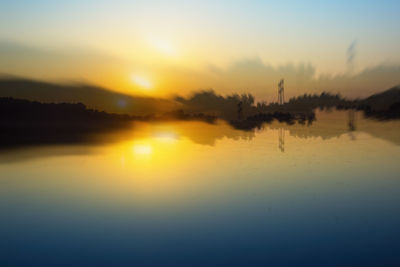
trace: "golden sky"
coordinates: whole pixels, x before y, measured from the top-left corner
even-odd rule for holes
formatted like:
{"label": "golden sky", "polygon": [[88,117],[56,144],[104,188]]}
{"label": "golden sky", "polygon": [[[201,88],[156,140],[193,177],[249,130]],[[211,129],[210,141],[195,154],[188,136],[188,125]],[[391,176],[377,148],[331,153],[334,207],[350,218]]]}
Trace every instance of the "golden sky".
{"label": "golden sky", "polygon": [[281,78],[285,78],[288,95],[325,90],[339,92],[350,95],[362,95],[400,83],[400,35],[396,26],[399,22],[397,11],[400,5],[397,1],[353,1],[349,4],[345,1],[309,1],[302,3],[291,1],[79,1],[40,1],[4,1],[0,10],[0,73],[55,81],[88,82],[126,93],[166,97],[172,94],[187,94],[195,90],[212,88],[223,94],[238,92],[250,92],[260,99],[268,99],[275,94],[276,84]]}

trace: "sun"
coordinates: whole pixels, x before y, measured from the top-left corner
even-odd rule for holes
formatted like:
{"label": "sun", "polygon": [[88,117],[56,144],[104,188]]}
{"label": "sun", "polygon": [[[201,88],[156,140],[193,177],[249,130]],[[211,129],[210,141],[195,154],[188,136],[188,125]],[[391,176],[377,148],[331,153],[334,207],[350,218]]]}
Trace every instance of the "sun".
{"label": "sun", "polygon": [[148,90],[152,88],[153,86],[151,82],[146,78],[145,77],[134,74],[133,76],[132,74],[132,79],[133,83],[143,89],[147,89]]}

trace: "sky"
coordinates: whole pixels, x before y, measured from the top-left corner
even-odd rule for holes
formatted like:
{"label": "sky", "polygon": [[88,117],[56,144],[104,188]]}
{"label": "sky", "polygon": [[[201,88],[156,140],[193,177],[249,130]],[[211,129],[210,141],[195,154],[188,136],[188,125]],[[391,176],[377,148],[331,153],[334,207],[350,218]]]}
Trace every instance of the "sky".
{"label": "sky", "polygon": [[88,82],[126,93],[165,96],[176,94],[186,95],[195,90],[212,88],[222,94],[250,92],[260,99],[270,99],[275,93],[278,81],[285,77],[289,96],[307,92],[327,90],[354,96],[372,93],[400,83],[400,34],[399,1],[286,1],[236,0],[202,1],[187,0],[183,1],[139,1],[71,0],[67,1],[47,0],[0,0],[0,73],[54,81],[69,81]]}

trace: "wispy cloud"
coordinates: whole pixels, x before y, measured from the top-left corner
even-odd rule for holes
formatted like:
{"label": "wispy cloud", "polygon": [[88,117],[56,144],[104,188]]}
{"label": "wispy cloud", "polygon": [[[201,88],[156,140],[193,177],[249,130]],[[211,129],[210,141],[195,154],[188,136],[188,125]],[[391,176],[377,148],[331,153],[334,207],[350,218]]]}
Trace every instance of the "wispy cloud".
{"label": "wispy cloud", "polygon": [[[54,81],[58,80],[85,81],[127,93],[126,88],[132,87],[131,80],[131,73],[136,69],[145,69],[153,73],[157,80],[155,86],[159,86],[155,92],[160,92],[165,94],[177,94],[184,95],[196,90],[212,88],[221,94],[242,93],[251,93],[255,95],[257,100],[275,101],[276,96],[277,84],[281,78],[285,78],[285,88],[287,97],[308,93],[327,91],[351,97],[363,97],[396,85],[400,84],[400,64],[391,64],[383,63],[379,65],[370,67],[356,73],[350,72],[344,72],[340,74],[327,74],[317,75],[317,67],[311,63],[273,65],[265,62],[260,57],[245,58],[233,62],[226,67],[219,67],[212,65],[203,68],[191,69],[181,66],[144,66],[102,53],[81,49],[68,50],[42,49],[5,42],[0,42],[0,73],[10,74]],[[347,61],[349,65],[354,63],[357,43],[353,42],[347,50]]]}

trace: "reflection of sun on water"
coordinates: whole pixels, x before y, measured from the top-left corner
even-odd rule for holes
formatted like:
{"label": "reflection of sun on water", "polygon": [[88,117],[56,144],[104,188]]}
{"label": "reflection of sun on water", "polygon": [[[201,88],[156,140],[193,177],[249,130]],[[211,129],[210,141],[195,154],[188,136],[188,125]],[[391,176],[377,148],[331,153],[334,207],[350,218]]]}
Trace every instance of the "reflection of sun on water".
{"label": "reflection of sun on water", "polygon": [[[254,135],[251,142],[246,138],[248,133],[234,130],[224,124],[208,124],[200,122],[135,123],[133,130],[120,132],[125,138],[120,142],[105,144],[93,150],[90,154],[78,154],[71,156],[69,150],[63,151],[69,154],[25,163],[26,168],[21,168],[22,177],[36,176],[33,184],[41,195],[43,186],[54,186],[54,190],[45,190],[50,193],[59,194],[59,189],[63,188],[62,192],[71,196],[76,196],[85,201],[89,198],[107,205],[136,205],[149,210],[153,208],[163,210],[168,205],[183,205],[199,200],[208,201],[215,197],[220,201],[227,195],[237,195],[235,190],[244,193],[245,198],[250,190],[266,190],[273,195],[279,195],[280,189],[284,193],[290,188],[302,188],[303,182],[315,182],[317,186],[322,186],[328,179],[317,179],[322,175],[336,171],[337,167],[350,162],[349,169],[353,170],[354,160],[360,157],[366,160],[383,158],[388,153],[395,155],[396,150],[391,150],[390,144],[385,141],[374,139],[369,135],[360,133],[356,142],[350,140],[346,134],[328,140],[318,137],[313,137],[313,133],[320,134],[320,130],[328,130],[327,134],[331,135],[331,121],[337,121],[335,128],[340,127],[346,128],[346,124],[336,120],[320,120],[309,127],[298,125],[290,126],[291,134],[285,134],[285,154],[278,150],[279,136],[279,127],[290,127],[277,123]],[[382,127],[381,122],[378,126],[368,120],[362,127]],[[382,161],[370,162],[372,167],[387,164]],[[309,177],[310,170],[321,172]],[[371,157],[368,151],[378,148]],[[3,170],[14,164],[0,166]],[[331,178],[342,177],[341,175],[332,175]],[[300,136],[309,136],[313,138],[304,138]],[[361,181],[364,176],[356,178]],[[319,167],[315,170],[316,161]],[[57,175],[61,176],[55,181]]]}
{"label": "reflection of sun on water", "polygon": [[172,132],[157,132],[154,136],[155,139],[161,142],[168,143],[173,143],[177,141],[178,139],[178,135],[176,133]]}
{"label": "reflection of sun on water", "polygon": [[[228,168],[221,167],[229,156],[224,153],[216,153],[212,146],[206,146],[195,143],[188,137],[188,133],[199,135],[209,134],[221,127],[198,122],[184,123],[162,123],[158,124],[136,123],[134,131],[129,132],[129,141],[124,141],[109,146],[106,153],[103,153],[94,166],[94,171],[99,173],[95,176],[105,177],[102,181],[106,192],[114,195],[115,200],[129,199],[138,204],[159,207],[173,203],[180,203],[179,199],[190,198],[200,187],[206,193],[219,187],[211,186],[216,180],[215,175],[220,176],[219,169],[230,172]],[[214,155],[209,153],[214,150]],[[230,151],[222,149],[223,152]]]}
{"label": "reflection of sun on water", "polygon": [[136,155],[151,155],[153,151],[152,147],[150,145],[144,144],[135,144],[133,147],[133,153]]}
{"label": "reflection of sun on water", "polygon": [[156,132],[153,136],[152,138],[147,138],[138,142],[135,142],[132,147],[132,151],[135,156],[149,156],[153,154],[153,152],[155,152],[153,148],[155,147],[158,152],[162,152],[161,151],[166,149],[166,147],[162,145],[165,144],[172,144],[176,142],[178,138],[177,134],[173,132]]}

